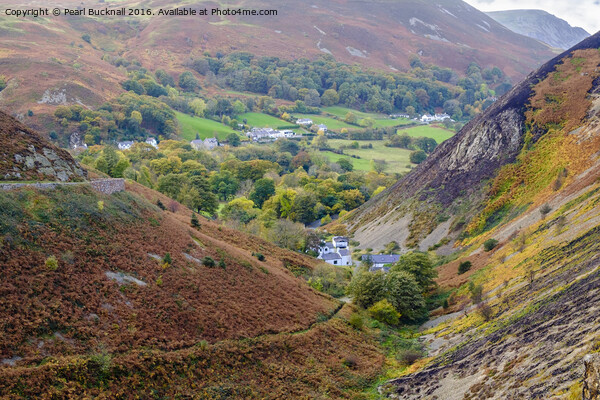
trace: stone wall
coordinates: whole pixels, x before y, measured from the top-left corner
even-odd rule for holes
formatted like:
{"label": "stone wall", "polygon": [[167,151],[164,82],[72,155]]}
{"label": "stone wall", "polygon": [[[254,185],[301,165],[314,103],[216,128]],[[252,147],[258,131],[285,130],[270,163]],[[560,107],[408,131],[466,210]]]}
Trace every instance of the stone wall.
{"label": "stone wall", "polygon": [[93,189],[97,191],[108,195],[112,194],[116,192],[125,191],[125,180],[120,178],[113,179],[100,179],[91,181],[90,183]]}
{"label": "stone wall", "polygon": [[53,189],[58,186],[79,185],[90,185],[94,190],[108,195],[125,190],[125,180],[120,178],[113,179],[101,179],[88,182],[48,182],[26,183],[0,183],[0,190],[12,190],[24,187],[28,187],[42,189]]}

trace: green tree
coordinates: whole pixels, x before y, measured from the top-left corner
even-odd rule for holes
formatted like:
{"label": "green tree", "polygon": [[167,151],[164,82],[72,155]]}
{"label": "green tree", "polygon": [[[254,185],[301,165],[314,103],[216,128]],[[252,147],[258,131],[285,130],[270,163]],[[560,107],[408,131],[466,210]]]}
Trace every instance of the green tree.
{"label": "green tree", "polygon": [[399,260],[391,269],[391,271],[403,271],[412,275],[416,280],[418,284],[422,289],[424,291],[428,291],[436,286],[434,280],[437,276],[437,270],[435,269],[431,260],[427,254],[422,252],[410,252],[401,256]]}
{"label": "green tree", "polygon": [[386,297],[403,318],[412,321],[418,321],[427,318],[427,310],[425,301],[422,293],[422,289],[412,274],[404,271],[390,271],[386,277]]}
{"label": "green tree", "polygon": [[418,150],[411,152],[409,158],[411,163],[418,164],[419,164],[424,161],[427,157],[425,151],[421,150]]}
{"label": "green tree", "polygon": [[314,210],[317,203],[317,198],[313,193],[307,192],[301,192],[296,195],[293,202],[291,212],[291,218],[296,221],[299,221],[306,224],[315,221],[315,215]]}
{"label": "green tree", "polygon": [[394,307],[387,299],[384,299],[379,301],[369,308],[368,311],[372,318],[376,319],[377,321],[382,322],[388,325],[397,325],[401,316]]}
{"label": "green tree", "polygon": [[199,86],[199,84],[197,80],[191,72],[187,71],[184,71],[179,77],[179,86],[185,91],[192,92],[196,90]]}
{"label": "green tree", "polygon": [[342,158],[337,161],[337,162],[344,171],[349,172],[353,170],[353,165],[352,161],[348,158]]}
{"label": "green tree", "polygon": [[327,91],[326,89],[321,97],[321,101],[324,107],[325,106],[332,106],[339,103],[339,96],[336,90],[332,89],[327,89]]}
{"label": "green tree", "polygon": [[353,299],[354,303],[364,308],[368,308],[386,297],[387,288],[386,287],[386,276],[380,272],[373,273],[367,272],[360,272],[353,277],[348,287],[348,293]]}
{"label": "green tree", "polygon": [[241,143],[241,141],[239,135],[235,133],[231,133],[227,135],[226,139],[230,145],[234,147],[238,147]]}
{"label": "green tree", "polygon": [[268,199],[275,194],[275,185],[273,179],[267,178],[261,178],[255,182],[254,187],[249,196],[249,199],[253,201],[258,208],[262,208],[263,203]]}
{"label": "green tree", "polygon": [[212,192],[210,188],[210,184],[206,178],[200,175],[196,175],[189,178],[190,185],[196,189],[198,193],[197,197],[195,201],[195,207],[198,212],[202,211],[206,212],[211,215],[215,214],[218,208],[218,199],[216,194]]}

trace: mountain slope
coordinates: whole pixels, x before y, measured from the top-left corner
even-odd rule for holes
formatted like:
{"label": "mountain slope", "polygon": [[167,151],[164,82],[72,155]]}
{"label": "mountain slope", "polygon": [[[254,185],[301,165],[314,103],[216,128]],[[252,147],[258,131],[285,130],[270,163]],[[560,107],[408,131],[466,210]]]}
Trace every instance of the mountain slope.
{"label": "mountain slope", "polygon": [[[404,246],[420,246],[425,249],[436,243],[435,249],[455,253],[438,268],[440,289],[451,291],[447,309],[435,310],[439,316],[423,326],[422,339],[428,349],[426,365],[419,371],[393,380],[379,388],[388,398],[431,399],[581,398],[584,357],[600,349],[600,319],[597,312],[597,287],[600,274],[598,251],[600,222],[600,34],[595,34],[541,67],[447,142],[440,146],[428,160],[391,188],[345,220],[354,224],[355,238],[365,247],[374,236],[380,246],[402,234]],[[467,260],[473,263],[470,271],[459,275],[459,265]]]}
{"label": "mountain slope", "polygon": [[[155,205],[158,200],[168,205],[170,198],[136,183],[127,183],[126,190],[106,196],[85,183],[41,189],[28,185],[12,190],[0,187],[0,263],[2,270],[0,289],[0,397],[79,396],[174,396],[181,393],[215,399],[224,392],[234,396],[265,398],[270,395],[293,397],[330,392],[343,399],[361,391],[379,372],[384,360],[373,339],[346,323],[353,309],[308,286],[295,272],[310,273],[319,261],[200,218],[201,227],[190,227],[191,211],[181,205],[176,212],[164,211]],[[49,146],[32,131],[2,113],[0,120],[0,149],[33,145],[63,158],[52,159],[79,169],[67,153]],[[27,172],[29,180],[47,178],[46,165],[34,163]],[[353,359],[351,372],[344,363],[344,359]],[[262,253],[266,259],[259,261],[253,253]],[[294,384],[285,383],[290,377],[298,380]]]}
{"label": "mountain slope", "polygon": [[569,23],[543,10],[508,10],[504,11],[486,12],[491,18],[515,32],[525,36],[533,38],[557,48],[568,49],[591,35],[582,28],[569,26]]}
{"label": "mountain slope", "polygon": [[[549,48],[535,40],[516,34],[462,1],[446,0],[434,3],[418,0],[386,1],[316,1],[310,4],[290,1],[278,2],[246,0],[240,2],[222,2],[221,8],[277,9],[277,16],[248,17],[234,16],[171,16],[96,18],[81,16],[67,16],[33,19],[22,19],[0,16],[0,28],[2,73],[8,81],[6,89],[0,92],[0,105],[11,112],[25,115],[30,108],[37,115],[33,119],[39,128],[44,126],[43,114],[52,114],[56,106],[62,104],[80,104],[94,108],[122,92],[119,83],[127,79],[125,68],[112,65],[109,61],[121,57],[129,61],[137,60],[148,70],[165,69],[176,76],[186,69],[182,65],[192,57],[200,57],[206,50],[212,54],[245,51],[261,56],[275,56],[284,59],[315,58],[330,53],[338,61],[386,71],[402,70],[409,67],[409,57],[419,54],[424,62],[452,68],[462,75],[472,61],[484,67],[499,66],[512,80],[517,80],[553,55]],[[200,9],[217,7],[217,3],[206,1],[174,2],[167,0],[150,0],[142,5],[156,11],[160,8],[190,7]],[[113,6],[109,3],[86,4],[86,7],[140,7],[136,1],[127,0]],[[61,6],[75,8],[80,5],[80,1],[64,0]],[[28,5],[25,1],[10,1],[15,5]]]}
{"label": "mountain slope", "polygon": [[[536,201],[535,196],[551,186],[553,180],[558,179],[561,168],[567,169],[569,178],[591,166],[596,136],[588,137],[584,147],[573,144],[574,136],[566,134],[584,122],[592,103],[587,93],[597,86],[597,63],[600,35],[596,34],[565,53],[555,58],[530,75],[452,138],[440,145],[426,161],[384,193],[371,200],[346,219],[357,239],[366,247],[381,248],[391,239],[411,247],[419,244],[426,249],[448,235],[455,238],[466,222],[480,213],[469,229],[491,227],[512,212],[522,212],[533,203],[539,205],[541,198]],[[569,145],[577,148],[571,155],[559,154],[560,164],[550,167],[543,165],[549,155],[545,151],[574,151]],[[544,174],[526,169],[532,162],[540,162]],[[515,201],[511,198],[518,191],[527,192],[529,197]],[[536,186],[531,191],[524,183]],[[590,126],[592,119],[588,119],[585,125]]]}
{"label": "mountain slope", "polygon": [[24,180],[39,180],[58,181],[83,180],[86,176],[85,171],[76,163],[68,152],[58,148],[41,138],[33,131],[4,112],[0,111],[0,141],[2,145],[0,149],[0,179],[13,181]]}

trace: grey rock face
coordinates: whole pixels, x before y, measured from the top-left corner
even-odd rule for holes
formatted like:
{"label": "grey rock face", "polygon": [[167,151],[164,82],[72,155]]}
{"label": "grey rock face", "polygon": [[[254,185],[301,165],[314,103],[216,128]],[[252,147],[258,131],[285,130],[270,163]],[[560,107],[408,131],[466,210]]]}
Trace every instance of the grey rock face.
{"label": "grey rock face", "polygon": [[511,10],[507,11],[488,12],[486,14],[512,31],[538,40],[551,46],[566,50],[590,36],[588,32],[581,28],[577,27],[573,27],[567,22],[553,15],[541,10]]}

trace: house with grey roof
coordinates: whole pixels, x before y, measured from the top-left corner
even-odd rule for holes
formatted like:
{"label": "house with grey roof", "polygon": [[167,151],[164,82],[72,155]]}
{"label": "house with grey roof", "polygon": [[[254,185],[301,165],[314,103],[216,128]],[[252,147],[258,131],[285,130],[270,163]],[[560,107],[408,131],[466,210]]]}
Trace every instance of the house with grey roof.
{"label": "house with grey roof", "polygon": [[348,238],[339,236],[337,236],[332,238],[331,242],[326,242],[321,245],[319,249],[319,254],[318,258],[323,260],[328,263],[334,265],[352,265],[352,260],[350,251],[348,248]]}
{"label": "house with grey roof", "polygon": [[374,272],[378,271],[389,272],[390,266],[397,263],[402,255],[396,254],[388,254],[390,255],[382,254],[366,254],[361,257],[361,261],[370,262],[371,266],[369,269],[370,272]]}
{"label": "house with grey roof", "polygon": [[318,126],[317,124],[318,130],[322,130],[325,133],[327,133],[328,129],[326,125],[324,124],[319,124]]}

